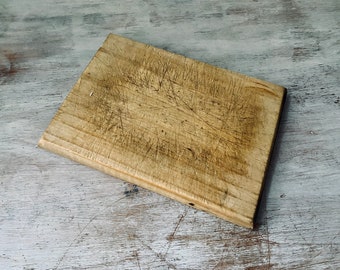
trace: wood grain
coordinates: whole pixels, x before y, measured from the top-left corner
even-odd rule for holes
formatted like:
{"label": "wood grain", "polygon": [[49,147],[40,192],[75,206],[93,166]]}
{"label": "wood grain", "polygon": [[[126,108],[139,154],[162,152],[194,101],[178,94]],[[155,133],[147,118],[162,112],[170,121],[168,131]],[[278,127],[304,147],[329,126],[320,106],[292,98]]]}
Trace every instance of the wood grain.
{"label": "wood grain", "polygon": [[[185,0],[180,1],[134,0],[69,1],[63,0],[1,0],[0,6],[0,269],[122,269],[235,270],[268,269],[279,270],[292,269],[331,270],[340,269],[340,184],[340,90],[339,32],[340,4],[338,0],[321,1],[315,0],[243,0]],[[37,142],[81,73],[110,32],[208,63],[283,85],[289,90],[268,171],[254,231],[241,227],[140,187],[136,187],[113,177],[36,147]]]}
{"label": "wood grain", "polygon": [[63,103],[39,142],[39,146],[47,149],[120,178],[208,212],[240,225],[252,228],[256,209],[285,94],[285,88],[225,70],[115,35],[110,34],[87,67]]}

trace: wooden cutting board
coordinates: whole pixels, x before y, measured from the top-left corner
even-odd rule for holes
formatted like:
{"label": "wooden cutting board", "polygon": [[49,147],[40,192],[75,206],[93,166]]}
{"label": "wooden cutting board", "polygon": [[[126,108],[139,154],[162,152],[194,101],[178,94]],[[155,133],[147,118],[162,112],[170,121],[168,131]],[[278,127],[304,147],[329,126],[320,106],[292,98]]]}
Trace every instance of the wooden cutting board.
{"label": "wooden cutting board", "polygon": [[95,55],[61,106],[40,140],[39,146],[86,165],[192,206],[209,212],[234,223],[251,228],[259,199],[268,162],[274,139],[285,94],[283,87],[219,68],[115,35],[110,34]]}

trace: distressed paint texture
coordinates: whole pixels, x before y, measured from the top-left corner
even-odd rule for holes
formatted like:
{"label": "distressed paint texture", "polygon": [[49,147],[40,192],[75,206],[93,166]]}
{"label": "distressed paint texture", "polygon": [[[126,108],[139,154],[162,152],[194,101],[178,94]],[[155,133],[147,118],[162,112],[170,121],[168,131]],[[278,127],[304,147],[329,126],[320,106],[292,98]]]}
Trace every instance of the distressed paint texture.
{"label": "distressed paint texture", "polygon": [[[149,0],[143,1],[32,1],[5,0],[0,3],[0,234],[0,265],[5,269],[256,269],[340,269],[340,217],[339,213],[340,197],[339,185],[340,165],[340,80],[339,75],[340,41],[340,4],[338,0],[324,1],[291,0],[261,1],[174,1],[162,2]],[[109,32],[123,35],[139,41],[215,65],[286,86],[289,93],[259,213],[257,230],[252,231],[241,228],[163,197],[126,183],[36,148],[36,143],[74,82]]]}

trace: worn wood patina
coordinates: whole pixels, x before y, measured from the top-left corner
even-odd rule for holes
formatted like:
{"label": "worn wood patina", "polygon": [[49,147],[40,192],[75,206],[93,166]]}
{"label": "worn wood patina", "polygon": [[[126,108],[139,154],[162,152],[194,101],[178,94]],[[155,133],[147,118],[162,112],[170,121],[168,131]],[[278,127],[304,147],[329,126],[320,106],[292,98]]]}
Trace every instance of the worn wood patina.
{"label": "worn wood patina", "polygon": [[284,98],[285,88],[225,70],[118,36],[110,34],[85,70],[60,108],[40,140],[39,145],[52,151],[115,176],[211,213],[240,225],[252,228],[255,213]]}
{"label": "worn wood patina", "polygon": [[[221,270],[340,269],[340,185],[340,91],[339,30],[340,4],[338,0],[321,1],[315,0],[243,0],[183,0],[179,1],[135,0],[68,1],[64,0],[0,0],[0,240],[0,269],[136,269]],[[110,32],[144,43],[220,67],[285,86],[288,90],[271,162],[270,161],[254,230],[239,226],[163,196],[36,147],[37,142],[71,89]]]}

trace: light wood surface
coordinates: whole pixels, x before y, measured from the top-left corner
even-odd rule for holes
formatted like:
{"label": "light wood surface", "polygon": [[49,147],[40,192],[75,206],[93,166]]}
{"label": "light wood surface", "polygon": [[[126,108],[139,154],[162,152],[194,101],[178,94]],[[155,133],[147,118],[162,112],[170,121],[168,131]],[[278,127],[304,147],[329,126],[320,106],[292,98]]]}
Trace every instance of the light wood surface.
{"label": "light wood surface", "polygon": [[199,209],[203,209],[229,221],[253,229],[253,221],[284,98],[285,89],[281,87],[225,70],[115,35],[110,34],[95,55],[63,103],[39,142],[40,146],[69,158],[140,186],[157,192]]}
{"label": "light wood surface", "polygon": [[[28,1],[2,0],[0,4],[0,256],[0,269],[210,269],[313,269],[340,269],[340,189],[339,184],[340,160],[339,17],[339,1],[300,0],[226,1],[212,0],[193,1],[136,1],[32,0]],[[268,172],[256,229],[252,231],[141,188],[137,188],[113,177],[36,147],[37,142],[87,64],[110,32],[124,36],[195,59],[285,86],[288,94],[278,135]]]}

